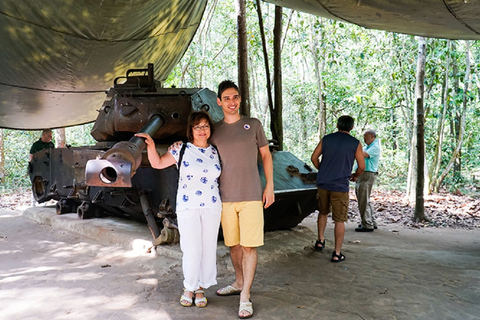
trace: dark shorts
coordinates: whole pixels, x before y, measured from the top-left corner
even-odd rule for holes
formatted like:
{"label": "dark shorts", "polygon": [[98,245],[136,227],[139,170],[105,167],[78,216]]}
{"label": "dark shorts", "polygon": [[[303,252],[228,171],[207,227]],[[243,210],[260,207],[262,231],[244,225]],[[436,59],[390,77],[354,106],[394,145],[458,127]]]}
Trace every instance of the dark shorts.
{"label": "dark shorts", "polygon": [[348,222],[349,192],[342,192],[330,191],[318,188],[317,197],[319,209],[319,213],[323,215],[327,215],[332,211],[332,219],[336,222]]}

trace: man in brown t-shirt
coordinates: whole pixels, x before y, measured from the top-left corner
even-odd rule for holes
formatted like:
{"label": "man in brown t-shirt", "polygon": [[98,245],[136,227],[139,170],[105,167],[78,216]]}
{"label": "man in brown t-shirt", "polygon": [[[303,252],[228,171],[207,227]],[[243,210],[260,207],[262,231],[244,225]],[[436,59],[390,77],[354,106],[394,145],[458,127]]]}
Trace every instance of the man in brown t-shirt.
{"label": "man in brown t-shirt", "polygon": [[[222,108],[225,118],[215,124],[215,132],[210,140],[218,149],[222,165],[222,173],[220,177],[220,191],[222,199],[222,227],[226,246],[230,247],[231,258],[235,271],[236,279],[232,284],[218,290],[216,294],[222,296],[240,294],[240,305],[238,314],[239,318],[250,318],[253,314],[253,308],[250,298],[250,290],[253,282],[257,261],[257,252],[256,248],[263,245],[263,208],[269,207],[274,201],[273,170],[273,163],[267,140],[262,125],[258,119],[245,117],[239,114],[239,110],[241,99],[238,88],[231,80],[224,80],[218,87],[217,102]],[[265,189],[263,191],[257,166],[258,152],[260,154],[263,164],[266,181]]]}

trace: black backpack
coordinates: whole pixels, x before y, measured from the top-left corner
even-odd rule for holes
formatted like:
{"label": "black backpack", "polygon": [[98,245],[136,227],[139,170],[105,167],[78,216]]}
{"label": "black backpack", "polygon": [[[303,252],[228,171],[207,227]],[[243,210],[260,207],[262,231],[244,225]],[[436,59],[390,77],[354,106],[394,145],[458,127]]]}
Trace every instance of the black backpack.
{"label": "black backpack", "polygon": [[181,148],[180,150],[178,164],[178,176],[180,176],[180,169],[183,157],[184,154],[186,149],[187,143],[183,143]]}

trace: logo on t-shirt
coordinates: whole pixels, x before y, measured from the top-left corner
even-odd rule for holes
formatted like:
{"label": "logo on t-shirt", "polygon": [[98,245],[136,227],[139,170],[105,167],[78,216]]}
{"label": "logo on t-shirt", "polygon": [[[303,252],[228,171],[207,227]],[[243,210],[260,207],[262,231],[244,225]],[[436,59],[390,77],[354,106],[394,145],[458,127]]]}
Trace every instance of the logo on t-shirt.
{"label": "logo on t-shirt", "polygon": [[243,126],[245,130],[249,130],[251,128],[249,124],[244,124],[244,126]]}

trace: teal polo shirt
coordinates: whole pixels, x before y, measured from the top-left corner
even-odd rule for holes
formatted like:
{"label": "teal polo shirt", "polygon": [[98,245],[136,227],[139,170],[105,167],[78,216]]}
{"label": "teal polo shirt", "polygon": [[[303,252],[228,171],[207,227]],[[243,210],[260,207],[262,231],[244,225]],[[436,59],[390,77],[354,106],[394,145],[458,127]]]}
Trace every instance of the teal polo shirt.
{"label": "teal polo shirt", "polygon": [[369,145],[367,145],[364,149],[365,152],[369,154],[369,158],[365,158],[365,162],[366,166],[365,171],[374,172],[378,172],[378,168],[381,151],[380,144],[378,140],[378,138],[377,138]]}

